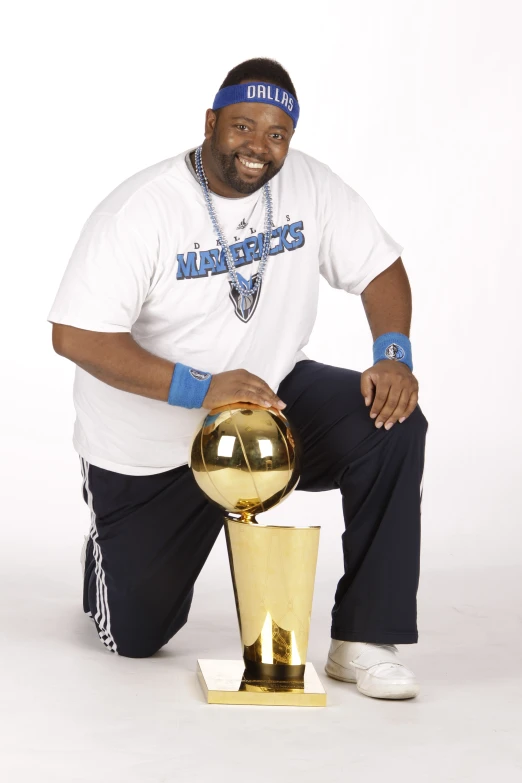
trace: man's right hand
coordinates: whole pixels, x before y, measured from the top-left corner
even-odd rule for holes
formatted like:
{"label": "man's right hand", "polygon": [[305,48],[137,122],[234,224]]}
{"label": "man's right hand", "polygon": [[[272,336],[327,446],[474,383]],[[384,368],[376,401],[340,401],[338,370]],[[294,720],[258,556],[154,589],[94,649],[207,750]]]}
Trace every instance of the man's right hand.
{"label": "man's right hand", "polygon": [[203,402],[202,408],[210,409],[237,402],[244,402],[257,404],[263,407],[275,407],[281,410],[287,406],[261,378],[243,369],[223,372],[213,375],[207,394]]}

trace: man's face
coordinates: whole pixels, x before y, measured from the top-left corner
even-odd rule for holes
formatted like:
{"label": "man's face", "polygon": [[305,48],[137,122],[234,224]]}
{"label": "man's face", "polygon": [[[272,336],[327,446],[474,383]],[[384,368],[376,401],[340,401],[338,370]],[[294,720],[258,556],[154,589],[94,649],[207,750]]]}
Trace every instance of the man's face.
{"label": "man's face", "polygon": [[257,190],[277,174],[284,164],[293,132],[293,121],[283,110],[269,104],[244,102],[227,106],[220,110],[217,117],[210,109],[207,113],[206,138],[210,140],[212,172],[224,185],[238,193],[247,195]]}

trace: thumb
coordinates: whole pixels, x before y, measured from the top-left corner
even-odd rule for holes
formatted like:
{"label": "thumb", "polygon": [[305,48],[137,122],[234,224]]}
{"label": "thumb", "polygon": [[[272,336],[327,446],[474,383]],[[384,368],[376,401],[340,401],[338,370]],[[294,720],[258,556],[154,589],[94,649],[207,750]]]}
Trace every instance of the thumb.
{"label": "thumb", "polygon": [[371,404],[373,397],[374,388],[374,384],[371,378],[369,370],[367,370],[362,374],[361,379],[361,392],[364,398],[365,404],[367,407]]}

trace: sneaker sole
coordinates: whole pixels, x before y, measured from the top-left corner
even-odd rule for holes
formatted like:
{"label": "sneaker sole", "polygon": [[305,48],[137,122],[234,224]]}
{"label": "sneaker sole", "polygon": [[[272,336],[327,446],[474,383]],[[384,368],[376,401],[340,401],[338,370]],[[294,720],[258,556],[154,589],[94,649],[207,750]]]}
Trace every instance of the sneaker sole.
{"label": "sneaker sole", "polygon": [[[357,685],[357,689],[364,695],[369,697],[390,700],[405,700],[414,698],[420,693],[420,686],[411,686],[410,690],[406,691],[402,690],[402,692],[393,688],[404,688],[404,686],[397,686],[387,685],[388,690],[378,694],[369,691]],[[327,664],[325,667],[325,673],[331,678],[340,681],[357,684],[357,680],[352,678],[343,677],[340,672],[329,669]],[[336,665],[337,669],[345,668]]]}
{"label": "sneaker sole", "polygon": [[[420,693],[420,688],[417,686],[412,687],[409,691],[404,691],[400,692],[391,690],[392,686],[387,687],[391,689],[385,693],[376,694],[359,687],[358,690],[365,695],[374,698],[389,700],[405,700],[414,698]],[[396,686],[400,688],[404,686]]]}
{"label": "sneaker sole", "polygon": [[358,681],[354,678],[346,677],[341,675],[340,671],[337,670],[344,668],[338,665],[339,664],[334,664],[336,668],[335,670],[328,668],[328,663],[325,666],[325,671],[328,676],[339,681],[351,683],[355,683]]}

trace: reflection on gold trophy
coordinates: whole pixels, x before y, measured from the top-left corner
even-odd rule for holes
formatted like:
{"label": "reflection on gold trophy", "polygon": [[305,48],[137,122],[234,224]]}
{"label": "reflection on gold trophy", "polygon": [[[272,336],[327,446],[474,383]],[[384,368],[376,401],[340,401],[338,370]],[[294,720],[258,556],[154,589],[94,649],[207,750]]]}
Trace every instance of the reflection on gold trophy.
{"label": "reflection on gold trophy", "polygon": [[312,664],[306,661],[312,601],[319,540],[319,527],[298,528],[259,524],[256,515],[280,503],[295,487],[299,479],[299,450],[287,420],[280,411],[245,403],[237,403],[215,409],[208,414],[193,441],[191,451],[191,466],[197,483],[209,499],[226,511],[225,529],[243,652],[243,660],[233,661],[198,660],[198,676],[209,703],[321,706],[326,705],[326,695]]}

